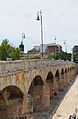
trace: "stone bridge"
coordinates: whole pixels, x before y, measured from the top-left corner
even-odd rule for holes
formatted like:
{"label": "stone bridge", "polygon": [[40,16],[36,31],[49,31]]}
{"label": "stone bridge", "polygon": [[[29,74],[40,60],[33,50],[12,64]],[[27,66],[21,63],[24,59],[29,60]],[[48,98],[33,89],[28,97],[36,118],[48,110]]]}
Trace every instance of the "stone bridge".
{"label": "stone bridge", "polygon": [[66,86],[69,84],[70,80],[73,80],[76,71],[75,66],[76,65],[72,62],[66,61],[57,60],[59,61],[43,60],[34,60],[28,61],[21,60],[17,61],[0,61],[0,119],[33,119],[33,112],[39,112],[44,110],[48,110],[50,107],[51,101],[55,95],[56,97],[59,91],[63,90],[65,86]]}

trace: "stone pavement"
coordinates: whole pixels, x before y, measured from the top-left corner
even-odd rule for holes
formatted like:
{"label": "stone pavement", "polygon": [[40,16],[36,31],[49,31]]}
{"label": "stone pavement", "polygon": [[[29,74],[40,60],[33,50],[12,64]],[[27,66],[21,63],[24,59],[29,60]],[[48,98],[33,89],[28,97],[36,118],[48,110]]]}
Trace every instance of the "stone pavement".
{"label": "stone pavement", "polygon": [[59,106],[55,113],[51,119],[68,119],[69,115],[71,115],[75,113],[75,111],[78,118],[78,111],[77,113],[78,109],[78,77],[77,75],[75,82],[74,83],[71,87],[69,91],[68,91],[66,95]]}

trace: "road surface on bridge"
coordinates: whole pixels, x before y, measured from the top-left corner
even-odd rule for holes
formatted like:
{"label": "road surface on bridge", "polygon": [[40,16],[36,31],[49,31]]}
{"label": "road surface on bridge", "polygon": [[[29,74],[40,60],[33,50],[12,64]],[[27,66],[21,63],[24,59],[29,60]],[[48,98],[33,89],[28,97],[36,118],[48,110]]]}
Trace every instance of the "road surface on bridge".
{"label": "road surface on bridge", "polygon": [[59,106],[52,118],[53,119],[68,119],[69,115],[71,115],[75,113],[76,111],[77,113],[76,112],[77,118],[78,116],[78,112],[77,111],[78,109],[78,77],[77,75],[75,82],[74,83],[71,87],[69,91],[68,91],[66,95]]}

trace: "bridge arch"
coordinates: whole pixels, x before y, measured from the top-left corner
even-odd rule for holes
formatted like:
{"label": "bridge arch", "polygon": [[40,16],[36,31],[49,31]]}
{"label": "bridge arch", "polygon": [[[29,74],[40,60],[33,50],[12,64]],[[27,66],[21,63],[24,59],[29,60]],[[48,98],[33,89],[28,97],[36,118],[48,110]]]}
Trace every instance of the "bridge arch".
{"label": "bridge arch", "polygon": [[61,79],[64,79],[64,69],[62,67],[61,72]]}
{"label": "bridge arch", "polygon": [[67,68],[65,68],[65,73],[67,73]]}
{"label": "bridge arch", "polygon": [[43,87],[44,83],[41,77],[39,75],[35,77],[32,81],[29,88],[28,93],[28,94],[32,96],[33,106],[33,111],[40,111],[42,107],[42,103],[43,93]]}
{"label": "bridge arch", "polygon": [[55,79],[58,80],[60,79],[60,71],[57,69],[55,73]]}
{"label": "bridge arch", "polygon": [[53,82],[54,81],[54,77],[52,72],[50,71],[47,76],[46,81],[47,82]]}
{"label": "bridge arch", "polygon": [[[5,88],[7,87],[14,86],[18,88],[21,92],[26,93],[24,92],[24,88],[25,88],[23,84],[24,80],[21,76],[21,73],[15,73],[17,74],[9,75],[7,73],[7,76],[3,77],[0,78],[0,86],[1,84],[0,91],[1,91]],[[20,76],[20,80],[19,78]]]}
{"label": "bridge arch", "polygon": [[[21,111],[20,108],[21,107],[23,103],[23,95],[24,95],[22,91],[21,93],[21,91],[18,87],[11,85],[9,86],[4,88],[0,93],[2,95],[0,95],[2,99],[2,103],[0,99],[0,105],[1,103],[0,108],[1,106],[0,111],[0,115],[2,115],[2,118],[5,119],[3,111],[4,112],[5,110],[6,117],[9,118],[16,117],[18,113],[18,115],[20,115],[20,111],[22,112],[22,107],[21,109]],[[5,109],[1,110],[1,108],[2,108],[1,105],[5,105],[2,107]]]}
{"label": "bridge arch", "polygon": [[10,99],[23,98],[23,94],[24,95],[20,88],[16,86],[12,85],[10,85],[6,87],[0,92],[6,93],[4,92],[7,92],[8,98],[9,99]]}
{"label": "bridge arch", "polygon": [[49,87],[50,93],[50,101],[53,97],[53,93],[54,87],[54,77],[52,72],[50,71],[47,76],[46,81],[46,82]]}

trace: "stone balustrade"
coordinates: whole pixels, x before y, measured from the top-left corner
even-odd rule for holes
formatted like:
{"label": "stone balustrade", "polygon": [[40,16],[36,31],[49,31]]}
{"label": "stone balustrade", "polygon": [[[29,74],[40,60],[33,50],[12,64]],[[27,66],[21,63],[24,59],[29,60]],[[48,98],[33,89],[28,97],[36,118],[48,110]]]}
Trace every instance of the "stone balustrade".
{"label": "stone balustrade", "polygon": [[26,71],[32,69],[43,67],[47,67],[50,66],[48,67],[53,66],[59,66],[59,65],[63,66],[66,65],[64,66],[69,65],[74,65],[72,66],[76,65],[72,62],[70,61],[54,60],[17,60],[15,61],[0,61],[0,77],[3,76],[7,75],[8,72],[8,74],[12,73],[10,74],[17,72],[24,71],[22,70]]}

